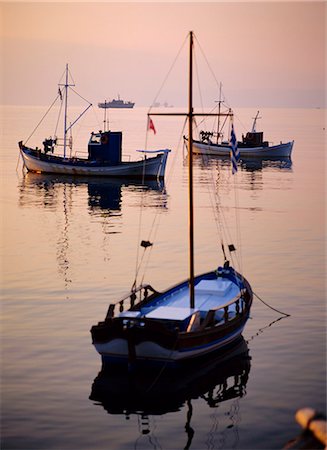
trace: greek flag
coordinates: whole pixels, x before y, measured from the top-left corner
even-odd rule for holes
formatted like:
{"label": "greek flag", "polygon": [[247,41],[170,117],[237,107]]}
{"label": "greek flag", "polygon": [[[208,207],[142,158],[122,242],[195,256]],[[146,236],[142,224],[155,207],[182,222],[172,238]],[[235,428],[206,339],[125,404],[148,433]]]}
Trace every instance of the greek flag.
{"label": "greek flag", "polygon": [[230,153],[232,165],[232,174],[235,174],[237,171],[237,163],[240,158],[240,153],[237,144],[237,140],[235,135],[234,128],[233,124],[232,123],[231,130],[230,143],[231,147],[231,151]]}

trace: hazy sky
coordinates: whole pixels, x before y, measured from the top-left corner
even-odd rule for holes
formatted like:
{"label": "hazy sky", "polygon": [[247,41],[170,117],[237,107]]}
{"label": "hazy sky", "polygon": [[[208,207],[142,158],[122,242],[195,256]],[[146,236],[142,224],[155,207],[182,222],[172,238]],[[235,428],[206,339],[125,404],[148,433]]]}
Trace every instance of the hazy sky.
{"label": "hazy sky", "polygon": [[[94,103],[120,95],[125,99],[135,101],[138,106],[151,105],[189,31],[193,30],[204,53],[196,46],[196,71],[199,75],[199,83],[195,80],[195,88],[201,87],[195,101],[210,105],[218,98],[218,87],[207,65],[207,60],[217,80],[222,81],[225,94],[231,106],[307,106],[312,107],[323,106],[326,77],[326,2],[261,2],[161,2],[88,3],[26,2],[7,2],[0,4],[2,21],[1,32],[2,54],[1,63],[2,87],[1,104],[49,104],[56,94],[58,81],[67,61],[80,93]],[[178,106],[186,104],[187,48],[185,44],[181,55],[158,99]]]}

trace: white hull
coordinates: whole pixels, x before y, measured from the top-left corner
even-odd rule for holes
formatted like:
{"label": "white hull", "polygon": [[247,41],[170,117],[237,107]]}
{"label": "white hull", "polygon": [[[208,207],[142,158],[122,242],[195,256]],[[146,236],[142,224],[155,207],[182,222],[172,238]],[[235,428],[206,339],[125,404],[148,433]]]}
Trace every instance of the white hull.
{"label": "white hull", "polygon": [[[180,351],[167,349],[154,342],[148,341],[135,345],[135,355],[137,360],[144,360],[174,362],[186,360],[192,358],[196,358],[218,350],[228,345],[241,336],[244,327],[243,327],[232,334],[218,341],[210,343],[205,347],[201,346],[197,348],[191,348],[187,350]],[[108,360],[115,359],[128,360],[129,357],[128,344],[127,340],[123,339],[115,339],[107,343],[96,343],[94,344],[97,351],[101,356]]]}
{"label": "white hull", "polygon": [[71,163],[69,160],[59,159],[55,162],[50,156],[48,161],[37,157],[22,149],[21,153],[26,169],[32,172],[44,173],[65,174],[70,175],[93,176],[120,177],[151,178],[164,178],[165,168],[169,151],[167,150],[158,151],[158,157],[149,157],[143,160],[138,161],[126,162],[113,166],[105,165],[96,165],[91,162],[85,162],[80,164],[76,163]]}
{"label": "white hull", "polygon": [[[286,143],[282,143],[277,145],[262,147],[239,147],[240,154],[241,158],[244,157],[290,157],[291,155],[294,141]],[[193,153],[196,154],[213,155],[230,157],[230,148],[226,146],[214,144],[202,143],[198,141],[193,141]]]}

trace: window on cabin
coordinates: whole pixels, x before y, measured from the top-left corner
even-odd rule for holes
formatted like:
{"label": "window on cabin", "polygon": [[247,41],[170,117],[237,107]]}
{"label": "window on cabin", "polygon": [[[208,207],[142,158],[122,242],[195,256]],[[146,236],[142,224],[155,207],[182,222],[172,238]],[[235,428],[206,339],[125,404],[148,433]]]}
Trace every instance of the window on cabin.
{"label": "window on cabin", "polygon": [[92,134],[90,139],[90,143],[95,144],[100,144],[100,140],[101,136],[98,132],[97,134]]}

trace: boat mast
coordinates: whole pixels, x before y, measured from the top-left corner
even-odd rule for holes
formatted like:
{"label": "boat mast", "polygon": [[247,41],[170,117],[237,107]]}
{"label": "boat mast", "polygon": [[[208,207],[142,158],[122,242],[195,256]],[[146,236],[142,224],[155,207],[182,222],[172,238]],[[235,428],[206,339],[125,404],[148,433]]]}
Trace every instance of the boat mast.
{"label": "boat mast", "polygon": [[217,132],[217,143],[216,141],[217,145],[219,140],[220,134],[220,122],[221,104],[221,94],[222,84],[220,81],[219,93],[218,110],[218,115]]}
{"label": "boat mast", "polygon": [[68,65],[69,64],[66,64],[65,77],[65,84],[59,84],[59,86],[63,86],[65,89],[65,102],[64,121],[64,159],[66,156],[67,136],[67,133],[72,126],[71,124],[67,129],[67,117],[68,97],[68,87],[72,86],[76,86],[73,84],[69,84],[68,79],[69,72]]}
{"label": "boat mast", "polygon": [[256,131],[256,123],[259,115],[259,111],[257,111],[257,113],[255,117],[254,116],[254,120],[252,128],[252,133],[255,133]]}
{"label": "boat mast", "polygon": [[[153,116],[188,116],[188,164],[189,186],[188,190],[189,198],[189,279],[190,301],[190,308],[195,308],[194,279],[194,229],[193,196],[193,154],[192,150],[193,144],[193,118],[196,116],[217,116],[217,113],[194,113],[193,110],[193,36],[193,31],[190,31],[189,63],[189,98],[188,113],[162,113],[158,112],[152,113],[148,112],[148,117]],[[221,113],[220,116],[231,116],[230,112],[226,113]]]}
{"label": "boat mast", "polygon": [[65,89],[65,105],[64,124],[64,158],[66,157],[66,153],[67,135],[67,110],[68,92],[68,64],[66,64],[66,70]]}
{"label": "boat mast", "polygon": [[104,108],[104,132],[108,131],[106,129],[107,119],[106,114],[107,116],[107,103],[105,99]]}
{"label": "boat mast", "polygon": [[193,153],[192,149],[193,145],[193,31],[190,31],[189,67],[189,100],[188,123],[189,135],[188,144],[189,187],[189,279],[190,301],[190,308],[195,308],[194,281],[194,225],[193,202]]}

